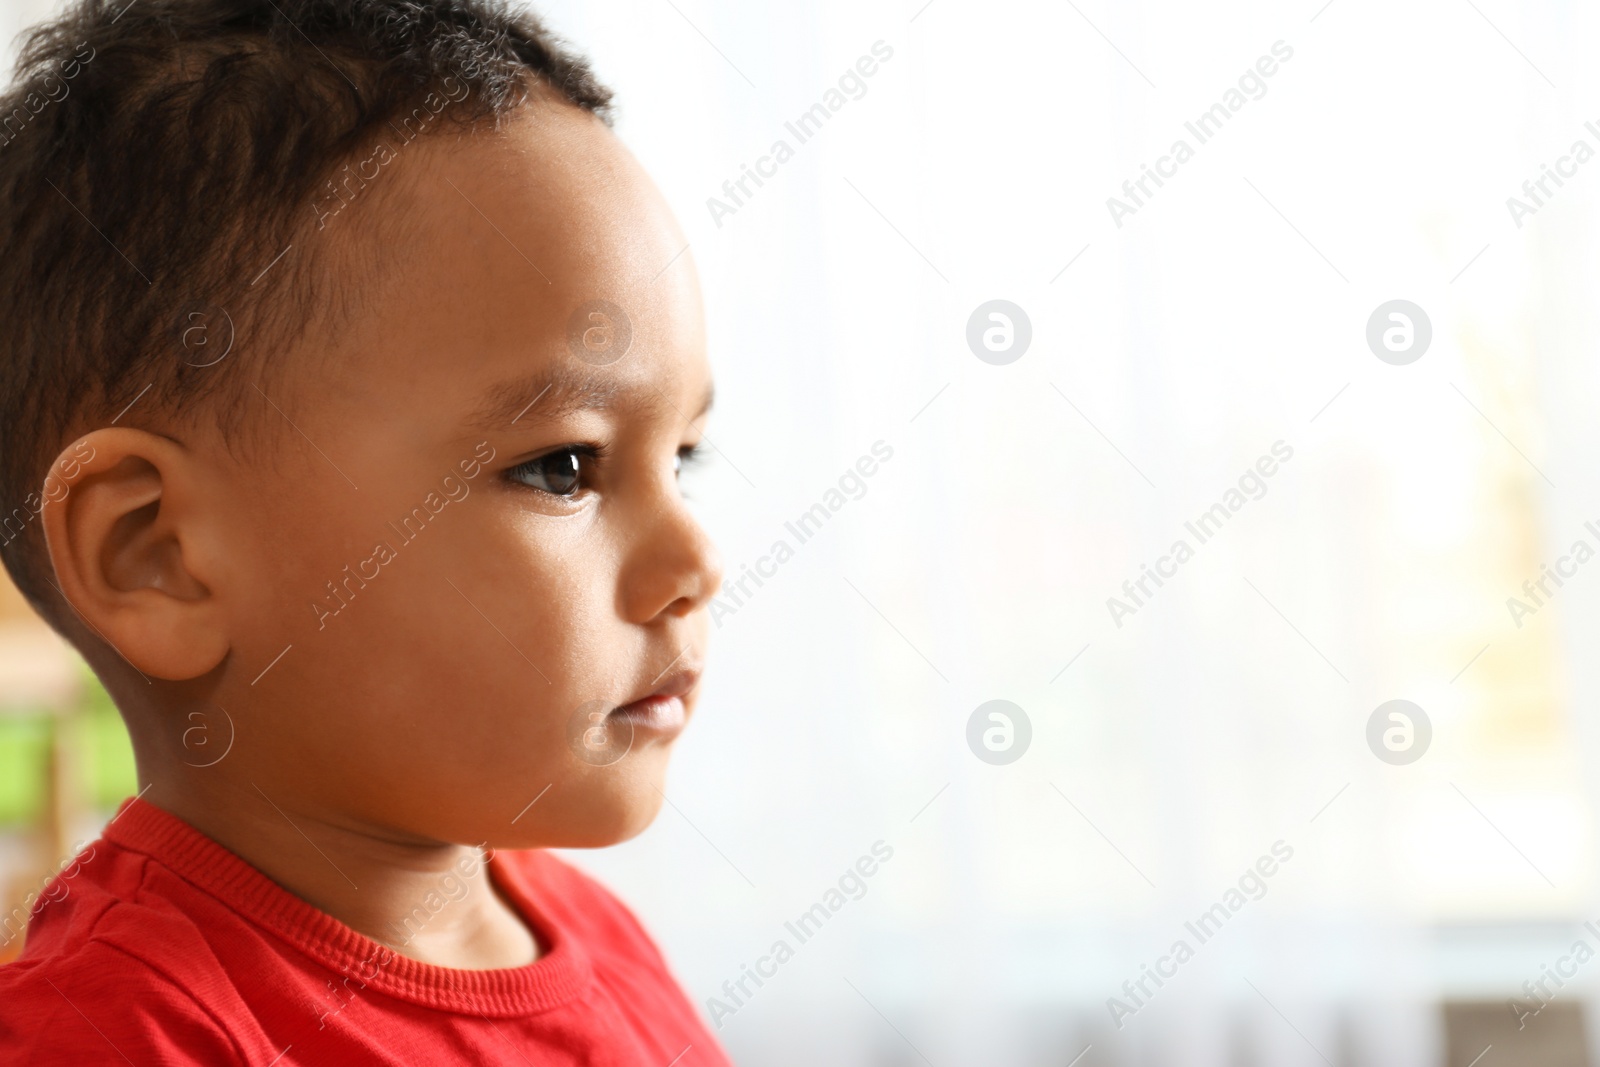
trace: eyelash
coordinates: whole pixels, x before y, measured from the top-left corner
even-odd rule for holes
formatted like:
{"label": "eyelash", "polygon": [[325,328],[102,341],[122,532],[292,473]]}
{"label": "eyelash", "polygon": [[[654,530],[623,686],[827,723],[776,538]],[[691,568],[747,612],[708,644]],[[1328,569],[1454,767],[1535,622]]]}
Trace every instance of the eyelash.
{"label": "eyelash", "polygon": [[[582,490],[587,479],[585,465],[601,462],[608,454],[608,449],[599,444],[566,444],[508,469],[507,478],[537,492],[563,498],[573,497]],[[549,474],[544,465],[554,459],[565,456],[577,457],[576,471],[570,474],[576,481],[569,492],[561,492],[526,482],[519,476],[525,474],[536,478]],[[675,474],[681,474],[683,469],[699,465],[705,461],[707,454],[702,442],[680,448],[675,455],[676,461]]]}
{"label": "eyelash", "polygon": [[684,469],[702,465],[709,459],[709,451],[703,438],[692,445],[680,448],[676,454],[678,462],[678,469],[680,474]]}

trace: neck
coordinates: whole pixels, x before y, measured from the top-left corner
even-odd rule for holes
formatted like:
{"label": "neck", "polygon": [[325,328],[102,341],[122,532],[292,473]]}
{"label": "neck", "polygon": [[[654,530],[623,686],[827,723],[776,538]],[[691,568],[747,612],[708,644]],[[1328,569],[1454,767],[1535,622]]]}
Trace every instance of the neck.
{"label": "neck", "polygon": [[426,839],[305,805],[287,791],[236,782],[202,792],[177,786],[176,775],[159,775],[143,799],[171,813],[242,858],[286,890],[367,937],[419,962],[464,969],[508,968],[529,964],[540,954],[537,941],[519,915],[494,886],[483,849]]}

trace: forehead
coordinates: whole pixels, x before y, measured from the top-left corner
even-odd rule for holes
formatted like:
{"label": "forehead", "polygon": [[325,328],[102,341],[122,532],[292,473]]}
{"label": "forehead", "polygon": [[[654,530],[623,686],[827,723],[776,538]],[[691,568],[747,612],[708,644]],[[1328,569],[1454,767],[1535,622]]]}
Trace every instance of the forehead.
{"label": "forehead", "polygon": [[698,285],[684,237],[652,182],[609,129],[587,112],[537,95],[495,129],[441,133],[396,146],[372,185],[394,183],[364,205],[358,196],[329,226],[371,224],[362,239],[379,233],[377,253],[387,263],[372,291],[360,294],[357,321],[336,340],[330,363],[337,385],[356,393],[379,394],[390,402],[401,392],[435,408],[449,408],[472,422],[515,421],[522,407],[536,402],[542,416],[577,406],[612,409],[663,402],[689,418],[709,383]]}

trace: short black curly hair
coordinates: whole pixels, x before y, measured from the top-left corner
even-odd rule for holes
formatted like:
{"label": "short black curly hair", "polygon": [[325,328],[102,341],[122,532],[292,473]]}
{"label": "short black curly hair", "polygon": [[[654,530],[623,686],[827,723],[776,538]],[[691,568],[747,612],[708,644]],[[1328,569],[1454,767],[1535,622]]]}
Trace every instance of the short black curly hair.
{"label": "short black curly hair", "polygon": [[[360,283],[330,269],[332,242],[311,240],[403,144],[434,129],[496,123],[542,83],[553,95],[610,121],[611,93],[532,14],[497,0],[81,0],[24,36],[13,87],[0,98],[0,474],[0,557],[19,588],[48,620],[61,622],[37,514],[48,465],[73,436],[110,421],[136,400],[139,408],[123,425],[188,410],[202,397],[226,420],[254,381],[238,364],[255,360],[254,376],[312,324],[360,304]],[[209,352],[194,344],[208,315],[216,329]],[[229,340],[239,350],[230,365],[208,366]]]}

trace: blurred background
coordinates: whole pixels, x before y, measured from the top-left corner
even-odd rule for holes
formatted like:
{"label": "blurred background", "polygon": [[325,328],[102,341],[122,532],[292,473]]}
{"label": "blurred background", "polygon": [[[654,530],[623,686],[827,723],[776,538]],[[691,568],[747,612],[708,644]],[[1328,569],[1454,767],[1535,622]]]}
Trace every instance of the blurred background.
{"label": "blurred background", "polygon": [[[1600,200],[1600,11],[1554,0],[1062,3],[951,0],[745,5],[709,0],[556,0],[539,8],[619,93],[618,129],[678,210],[705,288],[718,390],[711,462],[687,482],[728,563],[705,698],[675,761],[667,807],[644,837],[604,853],[572,855],[637,907],[736,1061],[747,1064],[1576,1067],[1600,1062],[1600,895],[1596,881],[1600,668],[1600,524],[1596,213]],[[116,712],[73,657],[11,595],[0,609],[0,874],[8,915],[0,957],[20,949],[15,907],[138,786]],[[7,40],[49,6],[0,0]]]}

